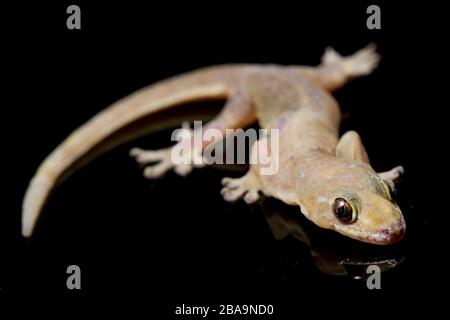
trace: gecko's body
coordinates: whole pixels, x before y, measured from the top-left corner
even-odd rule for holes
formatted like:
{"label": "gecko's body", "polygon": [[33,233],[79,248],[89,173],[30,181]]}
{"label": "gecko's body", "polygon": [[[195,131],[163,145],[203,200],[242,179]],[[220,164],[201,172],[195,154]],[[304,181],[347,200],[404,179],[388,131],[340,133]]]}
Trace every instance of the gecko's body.
{"label": "gecko's body", "polygon": [[[379,244],[386,244],[398,241],[404,234],[405,224],[401,211],[390,197],[389,188],[402,170],[400,166],[388,172],[377,174],[370,166],[367,155],[357,133],[349,131],[339,139],[340,110],[335,100],[329,92],[345,84],[349,78],[370,73],[377,63],[378,57],[372,48],[366,48],[345,59],[330,49],[323,57],[322,64],[315,68],[311,67],[267,65],[230,65],[206,68],[166,80],[142,90],[118,102],[95,117],[76,131],[47,158],[38,170],[27,191],[23,206],[23,235],[30,236],[40,211],[57,178],[80,157],[113,132],[141,117],[178,104],[198,100],[227,98],[227,103],[219,115],[204,128],[213,128],[225,133],[226,129],[243,128],[257,121],[262,128],[279,129],[279,169],[274,175],[259,175],[259,163],[253,165],[244,177],[237,179],[224,178],[222,193],[226,201],[234,201],[241,197],[248,203],[256,201],[260,192],[279,199],[288,204],[300,206],[303,214],[320,227],[327,228],[361,241]],[[195,164],[175,165],[171,160],[171,148],[155,151],[133,149],[131,153],[139,163],[159,162],[147,167],[144,173],[148,178],[159,177],[171,168],[181,175],[189,173]],[[204,143],[194,156],[199,156],[208,143]]]}

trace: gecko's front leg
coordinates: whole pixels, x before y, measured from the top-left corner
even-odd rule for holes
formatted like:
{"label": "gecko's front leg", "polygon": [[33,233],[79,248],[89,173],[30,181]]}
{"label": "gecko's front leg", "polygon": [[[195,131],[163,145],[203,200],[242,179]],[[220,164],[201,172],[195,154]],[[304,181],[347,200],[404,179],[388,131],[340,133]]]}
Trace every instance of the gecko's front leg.
{"label": "gecko's front leg", "polygon": [[231,202],[243,197],[244,201],[249,204],[258,201],[260,196],[259,193],[261,192],[269,196],[268,190],[264,186],[263,180],[260,174],[261,164],[258,162],[261,150],[266,150],[264,146],[267,146],[267,137],[263,137],[254,143],[251,148],[250,154],[251,164],[250,168],[246,174],[239,178],[231,178],[227,177],[222,179],[222,183],[223,187],[221,193],[225,200]]}
{"label": "gecko's front leg", "polygon": [[227,177],[222,179],[222,183],[223,187],[221,193],[225,200],[231,202],[243,197],[244,201],[249,204],[256,202],[259,198],[259,192],[261,189],[261,183],[255,173],[250,169],[245,176],[238,178],[231,178]]}
{"label": "gecko's front leg", "polygon": [[399,178],[400,176],[404,174],[404,170],[403,166],[397,166],[390,170],[384,172],[378,173],[379,177],[388,184],[391,190],[394,191],[395,189],[395,183]]}
{"label": "gecko's front leg", "polygon": [[[364,146],[358,133],[354,131],[347,131],[341,138],[336,148],[336,155],[349,160],[353,160],[365,163],[370,165],[369,159],[366,151]],[[388,184],[391,190],[394,191],[395,189],[395,183],[398,179],[404,172],[404,168],[402,166],[398,166],[388,171],[379,173],[377,174],[384,182]]]}

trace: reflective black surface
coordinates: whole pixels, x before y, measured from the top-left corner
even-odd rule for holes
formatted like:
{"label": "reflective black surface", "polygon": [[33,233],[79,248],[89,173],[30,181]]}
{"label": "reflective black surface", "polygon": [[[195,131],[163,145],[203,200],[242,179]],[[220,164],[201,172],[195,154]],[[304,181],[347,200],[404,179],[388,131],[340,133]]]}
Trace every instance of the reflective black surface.
{"label": "reflective black surface", "polygon": [[[236,303],[281,303],[281,310],[285,310],[284,300],[325,293],[372,295],[366,285],[368,265],[377,265],[383,271],[381,281],[383,295],[407,293],[412,281],[421,291],[432,261],[431,235],[424,216],[415,213],[414,202],[408,195],[408,185],[414,183],[406,175],[398,190],[396,198],[406,217],[408,229],[405,239],[396,245],[380,246],[360,243],[331,231],[320,229],[302,216],[299,208],[286,205],[274,199],[264,198],[256,204],[250,206],[241,201],[227,204],[220,195],[220,181],[223,176],[241,176],[246,172],[247,166],[213,167],[197,169],[185,179],[170,172],[159,180],[147,181],[142,176],[142,171],[128,155],[128,150],[135,145],[154,148],[169,145],[171,129],[166,129],[126,143],[96,158],[73,173],[52,194],[32,240],[27,243],[20,241],[19,264],[15,266],[13,282],[8,284],[9,290],[39,292],[44,288],[47,293],[65,292],[66,267],[71,264],[79,264],[83,272],[83,288],[80,294],[119,294],[132,292],[140,297],[144,294],[158,293],[157,306],[208,301],[222,303],[230,300]],[[171,119],[185,118],[188,114],[172,112]],[[209,115],[194,113],[190,117],[209,119]],[[215,109],[216,105],[206,104],[201,106]],[[133,129],[127,133],[143,131]]]}

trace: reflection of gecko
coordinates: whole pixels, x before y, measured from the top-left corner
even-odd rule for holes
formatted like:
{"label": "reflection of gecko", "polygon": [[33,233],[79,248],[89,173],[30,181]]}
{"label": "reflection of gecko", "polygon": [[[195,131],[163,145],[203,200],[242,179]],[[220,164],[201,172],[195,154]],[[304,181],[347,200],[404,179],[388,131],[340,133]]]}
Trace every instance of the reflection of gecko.
{"label": "reflection of gecko", "polygon": [[[119,101],[93,118],[74,132],[55,150],[47,158],[39,168],[28,189],[23,203],[22,229],[24,236],[30,236],[43,205],[59,176],[77,160],[101,141],[122,127],[146,115],[177,105],[191,101],[228,98],[227,103],[217,118],[207,124],[204,129],[214,128],[224,132],[228,128],[242,128],[256,121],[264,128],[278,128],[280,133],[279,152],[279,171],[273,175],[259,175],[259,165],[255,163],[244,177],[237,179],[224,178],[222,192],[226,200],[233,201],[243,196],[247,203],[257,201],[260,192],[277,198],[288,204],[301,206],[303,214],[320,227],[331,229],[358,240],[378,244],[388,244],[398,241],[404,235],[405,225],[401,211],[390,197],[389,187],[402,171],[401,167],[378,174],[371,168],[367,155],[357,133],[351,130],[338,139],[340,113],[337,103],[329,93],[347,82],[349,78],[369,74],[377,64],[379,58],[372,47],[368,47],[351,56],[344,58],[331,49],[326,52],[320,65],[316,67],[266,65],[229,65],[206,68],[160,82]],[[171,160],[171,148],[156,151],[132,150],[131,154],[142,164],[159,162],[146,168],[145,175],[150,178],[159,177],[171,168],[181,175],[189,173],[194,165],[174,165]],[[203,150],[196,150],[195,155],[200,155]],[[257,148],[258,141],[251,150]]]}
{"label": "reflection of gecko", "polygon": [[395,267],[401,263],[405,257],[395,248],[390,247],[370,246],[357,242],[349,243],[344,241],[348,239],[335,237],[329,233],[324,233],[322,229],[316,228],[307,222],[303,217],[296,215],[294,210],[271,198],[265,198],[261,203],[261,209],[273,235],[276,240],[282,240],[291,235],[296,239],[307,245],[311,253],[312,259],[317,268],[324,273],[332,275],[345,275],[350,276],[356,279],[365,279],[371,274],[366,271],[368,266],[378,266],[382,272],[386,271]]}

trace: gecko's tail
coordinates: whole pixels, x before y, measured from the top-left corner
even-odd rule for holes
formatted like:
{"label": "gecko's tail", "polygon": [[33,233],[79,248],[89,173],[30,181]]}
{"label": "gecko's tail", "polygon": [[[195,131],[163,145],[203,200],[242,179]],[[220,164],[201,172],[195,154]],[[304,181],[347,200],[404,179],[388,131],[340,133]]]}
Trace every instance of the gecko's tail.
{"label": "gecko's tail", "polygon": [[208,68],[172,78],[147,87],[115,103],[95,116],[76,130],[57,147],[43,162],[32,179],[26,191],[22,206],[22,234],[26,237],[30,237],[40,213],[48,196],[60,176],[80,158],[111,134],[138,119],[167,108],[186,102],[201,100],[226,98],[231,90],[229,83],[233,83],[232,77],[236,67],[225,66]]}

